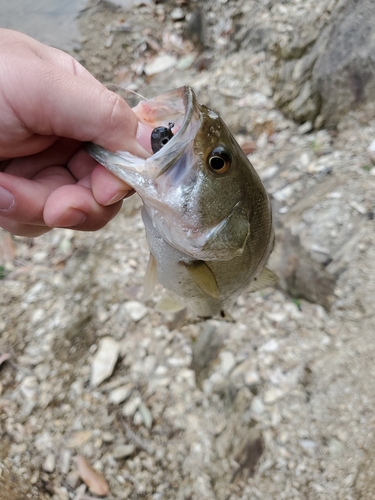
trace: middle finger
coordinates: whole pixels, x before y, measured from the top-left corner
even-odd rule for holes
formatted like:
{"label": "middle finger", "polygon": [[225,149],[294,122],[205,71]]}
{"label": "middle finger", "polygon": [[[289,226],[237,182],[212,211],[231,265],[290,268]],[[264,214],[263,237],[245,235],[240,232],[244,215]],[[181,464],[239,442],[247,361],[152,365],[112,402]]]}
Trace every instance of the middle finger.
{"label": "middle finger", "polygon": [[37,180],[32,180],[0,172],[0,186],[14,196],[14,202],[8,210],[1,211],[1,216],[9,220],[14,220],[21,224],[44,225],[43,211],[47,199],[53,191],[61,186],[65,185],[76,184],[75,180],[68,170],[60,167],[51,167],[46,169],[42,172]]}
{"label": "middle finger", "polygon": [[39,153],[24,157],[14,159],[9,162],[4,170],[4,172],[28,179],[32,179],[44,169],[52,165],[66,166],[75,154],[81,148],[82,143],[70,139],[58,138],[50,147]]}

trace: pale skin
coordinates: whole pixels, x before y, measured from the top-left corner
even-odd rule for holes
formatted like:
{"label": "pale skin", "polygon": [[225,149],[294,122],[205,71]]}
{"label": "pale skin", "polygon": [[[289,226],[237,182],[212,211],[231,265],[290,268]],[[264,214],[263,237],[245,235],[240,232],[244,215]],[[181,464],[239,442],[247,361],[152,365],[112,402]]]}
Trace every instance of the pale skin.
{"label": "pale skin", "polygon": [[124,100],[104,87],[82,66],[66,53],[44,45],[27,36],[11,30],[0,29],[0,226],[13,234],[31,237],[38,236],[56,227],[62,227],[87,231],[100,229],[117,214],[121,207],[122,199],[132,193],[131,188],[108,172],[84,151],[84,142],[91,141],[111,151],[124,150],[144,158],[149,154],[146,149],[149,138],[132,111]]}

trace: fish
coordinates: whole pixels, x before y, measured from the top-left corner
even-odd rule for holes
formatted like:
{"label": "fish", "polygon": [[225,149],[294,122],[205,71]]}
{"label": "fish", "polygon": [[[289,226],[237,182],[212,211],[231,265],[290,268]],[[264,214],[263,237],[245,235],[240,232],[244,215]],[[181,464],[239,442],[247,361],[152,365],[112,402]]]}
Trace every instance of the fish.
{"label": "fish", "polygon": [[270,201],[267,192],[253,166],[222,119],[208,107],[199,103],[194,90],[187,85],[139,103],[133,110],[138,119],[150,134],[151,155],[146,159],[135,156],[125,151],[112,152],[92,143],[87,144],[87,150],[92,157],[135,190],[143,201],[142,215],[150,254],[145,277],[145,298],[149,298],[158,282],[169,292],[159,305],[158,310],[176,311],[186,306],[197,316],[204,318],[225,316],[226,309],[245,288],[255,291],[275,284],[278,278],[265,266],[274,245],[274,234]]}

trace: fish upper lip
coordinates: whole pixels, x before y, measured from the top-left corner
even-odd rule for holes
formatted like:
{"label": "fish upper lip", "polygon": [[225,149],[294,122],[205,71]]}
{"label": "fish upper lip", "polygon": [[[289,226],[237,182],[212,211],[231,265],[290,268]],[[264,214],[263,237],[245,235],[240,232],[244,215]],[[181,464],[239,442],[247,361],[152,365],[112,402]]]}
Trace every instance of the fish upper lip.
{"label": "fish upper lip", "polygon": [[[198,106],[197,99],[194,90],[189,86],[181,87],[183,100],[185,109],[185,115],[180,128],[167,144],[149,158],[156,161],[165,157],[175,149],[176,142],[178,142],[182,138],[193,118]],[[157,179],[170,169],[183,154],[191,139],[182,141],[177,155],[172,156],[171,160],[163,166],[157,176]]]}

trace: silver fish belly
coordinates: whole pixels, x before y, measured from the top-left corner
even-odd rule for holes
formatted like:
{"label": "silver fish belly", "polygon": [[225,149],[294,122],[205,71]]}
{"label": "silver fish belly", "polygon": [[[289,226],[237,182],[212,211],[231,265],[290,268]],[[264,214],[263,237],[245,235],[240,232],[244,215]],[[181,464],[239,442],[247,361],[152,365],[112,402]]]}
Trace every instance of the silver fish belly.
{"label": "silver fish belly", "polygon": [[89,144],[86,149],[100,163],[118,177],[134,188],[143,200],[142,214],[150,253],[150,258],[145,281],[146,293],[150,294],[154,285],[158,281],[169,291],[173,293],[184,306],[188,306],[198,316],[209,317],[219,314],[248,284],[253,291],[275,283],[277,279],[265,266],[273,247],[274,240],[271,206],[266,191],[253,167],[220,117],[207,107],[198,103],[194,91],[189,87],[182,87],[141,103],[133,110],[140,121],[150,129],[150,139],[154,130],[159,127],[153,140],[162,140],[161,144],[155,146],[155,153],[145,160],[124,152],[112,153],[94,144]]}

